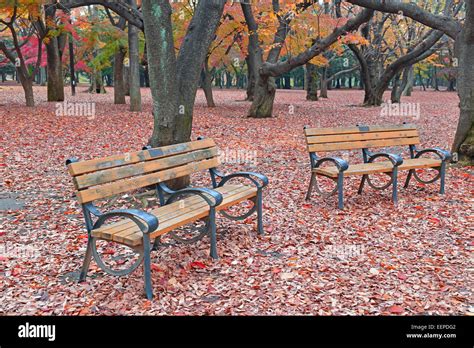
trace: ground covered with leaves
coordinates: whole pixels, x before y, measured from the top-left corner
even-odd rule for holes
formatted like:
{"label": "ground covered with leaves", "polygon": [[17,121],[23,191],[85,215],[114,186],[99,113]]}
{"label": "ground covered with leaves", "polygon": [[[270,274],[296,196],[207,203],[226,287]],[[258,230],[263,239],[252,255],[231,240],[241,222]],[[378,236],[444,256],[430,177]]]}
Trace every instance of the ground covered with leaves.
{"label": "ground covered with leaves", "polygon": [[[143,275],[141,267],[125,278],[105,275],[92,260],[88,281],[78,284],[75,280],[83,259],[87,238],[80,207],[74,195],[72,182],[64,164],[66,159],[73,156],[85,159],[138,150],[146,144],[152,129],[151,98],[148,90],[142,89],[144,109],[142,113],[129,113],[127,105],[113,105],[113,92],[98,96],[80,91],[76,97],[66,97],[71,102],[95,102],[96,117],[56,116],[56,103],[46,103],[46,87],[35,87],[36,108],[25,108],[21,87],[0,85],[1,153],[1,197],[3,206],[0,237],[3,247],[0,257],[0,313],[27,315],[129,315],[133,314],[262,315],[304,314],[325,315],[380,315],[473,314],[470,250],[472,246],[473,188],[472,168],[450,168],[447,175],[447,191],[445,196],[437,194],[438,184],[426,185],[412,183],[408,189],[401,188],[398,207],[392,205],[389,191],[375,191],[369,188],[361,195],[356,194],[360,178],[350,178],[345,181],[345,211],[337,211],[335,197],[322,199],[314,195],[310,203],[304,200],[309,178],[309,163],[302,126],[334,127],[361,124],[397,124],[406,121],[415,123],[420,129],[423,147],[450,148],[456,127],[458,114],[458,98],[454,93],[417,91],[403,102],[419,103],[421,111],[419,119],[408,116],[381,116],[381,108],[361,108],[362,91],[330,91],[328,100],[307,102],[303,91],[278,91],[273,119],[250,119],[245,117],[249,106],[242,91],[215,91],[216,108],[207,108],[200,90],[195,111],[193,136],[213,137],[225,154],[222,171],[255,170],[266,174],[271,181],[264,195],[265,236],[257,237],[254,217],[238,223],[218,217],[218,262],[210,259],[208,237],[195,244],[164,247],[152,253],[153,302],[143,297]],[[360,161],[360,152],[339,154],[353,161]],[[236,149],[251,157],[235,159]]]}

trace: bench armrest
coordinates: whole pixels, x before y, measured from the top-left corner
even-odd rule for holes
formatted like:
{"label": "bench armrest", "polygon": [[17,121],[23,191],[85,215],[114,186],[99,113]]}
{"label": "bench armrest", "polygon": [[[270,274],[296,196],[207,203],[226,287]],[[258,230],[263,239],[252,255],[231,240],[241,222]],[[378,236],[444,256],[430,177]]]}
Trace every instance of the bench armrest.
{"label": "bench armrest", "polygon": [[415,158],[419,158],[422,155],[426,153],[433,153],[437,154],[442,161],[448,161],[452,159],[452,154],[448,151],[440,148],[434,147],[436,148],[430,148],[421,150],[416,152],[416,154]]}
{"label": "bench armrest", "polygon": [[323,158],[317,158],[315,163],[314,168],[317,168],[322,164],[326,162],[330,162],[334,163],[339,171],[339,172],[343,172],[347,170],[349,166],[348,162],[340,158],[336,157],[325,157]]}
{"label": "bench armrest", "polygon": [[[238,172],[227,175],[220,172],[214,168],[210,168],[211,173],[221,178],[221,180],[217,186],[220,187],[224,185],[228,181],[234,178],[239,177],[246,178],[250,180],[255,184],[258,189],[260,189],[268,185],[269,181],[265,175],[259,173],[253,172]],[[259,181],[255,180],[256,177]]]}
{"label": "bench armrest", "polygon": [[371,161],[377,158],[382,157],[389,159],[392,163],[394,167],[397,167],[403,164],[403,159],[400,155],[396,154],[380,152],[381,153],[370,154],[369,157],[369,161]]}
{"label": "bench armrest", "polygon": [[126,217],[135,222],[140,229],[144,234],[148,234],[154,231],[158,228],[158,220],[155,216],[143,211],[136,209],[120,209],[104,213],[99,216],[92,229],[97,229],[108,219],[114,217]]}
{"label": "bench armrest", "polygon": [[[201,197],[208,203],[210,207],[215,207],[221,204],[223,200],[223,196],[218,192],[214,190],[206,188],[185,188],[180,190],[172,192],[166,203],[167,204],[174,202],[178,198],[183,195],[197,195]],[[212,200],[208,197],[212,197]]]}

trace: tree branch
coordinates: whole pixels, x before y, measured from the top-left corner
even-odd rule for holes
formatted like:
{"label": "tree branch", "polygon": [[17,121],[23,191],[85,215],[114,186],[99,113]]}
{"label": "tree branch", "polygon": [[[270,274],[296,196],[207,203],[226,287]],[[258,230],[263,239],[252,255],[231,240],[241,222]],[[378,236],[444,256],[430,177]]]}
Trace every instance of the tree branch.
{"label": "tree branch", "polygon": [[402,11],[403,15],[410,17],[410,18],[434,29],[442,31],[455,40],[461,30],[461,25],[458,21],[447,16],[435,15],[422,9],[414,4],[391,0],[346,0],[350,3],[374,10],[385,12],[394,13],[396,14]]}
{"label": "tree branch", "polygon": [[260,75],[274,76],[278,76],[291,70],[296,67],[303,65],[316,56],[325,51],[328,47],[334,43],[343,35],[354,30],[358,29],[360,25],[368,21],[372,16],[374,11],[369,9],[365,9],[355,17],[348,20],[345,25],[334,29],[332,33],[323,39],[317,40],[310,48],[294,57],[284,62],[272,63],[267,62],[263,64],[260,70]]}

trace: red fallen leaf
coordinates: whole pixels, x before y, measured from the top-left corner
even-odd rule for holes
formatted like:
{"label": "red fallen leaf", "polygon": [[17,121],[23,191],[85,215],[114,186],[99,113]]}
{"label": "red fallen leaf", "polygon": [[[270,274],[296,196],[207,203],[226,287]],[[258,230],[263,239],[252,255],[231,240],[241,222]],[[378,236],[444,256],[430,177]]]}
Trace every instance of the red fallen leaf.
{"label": "red fallen leaf", "polygon": [[0,232],[0,236],[3,236],[7,233],[4,232]]}
{"label": "red fallen leaf", "polygon": [[277,274],[281,272],[281,269],[279,268],[273,268],[272,272],[275,274]]}
{"label": "red fallen leaf", "polygon": [[361,231],[356,231],[356,234],[362,237],[365,237],[365,233]]}
{"label": "red fallen leaf", "polygon": [[151,270],[154,271],[163,272],[163,271],[160,267],[155,264],[151,264]]}
{"label": "red fallen leaf", "polygon": [[399,273],[398,271],[397,276],[400,280],[406,280],[407,278],[408,277],[404,274],[400,272]]}
{"label": "red fallen leaf", "polygon": [[423,206],[420,206],[418,205],[413,207],[417,210],[424,210]]}
{"label": "red fallen leaf", "polygon": [[195,268],[199,268],[203,269],[207,267],[206,266],[204,263],[198,261],[194,261],[189,264],[190,267]]}
{"label": "red fallen leaf", "polygon": [[80,235],[76,238],[81,239],[87,239],[88,237],[88,235],[87,234],[84,234]]}
{"label": "red fallen leaf", "polygon": [[404,308],[403,307],[396,305],[394,305],[389,308],[389,310],[390,312],[395,314],[399,314],[404,312]]}
{"label": "red fallen leaf", "polygon": [[432,217],[430,217],[427,219],[435,223],[440,223],[440,219]]}
{"label": "red fallen leaf", "polygon": [[21,272],[21,268],[17,268],[19,267],[15,268],[14,268],[11,273],[12,276],[16,276],[20,274]]}
{"label": "red fallen leaf", "polygon": [[6,261],[9,259],[7,257],[1,256],[0,257],[0,261]]}
{"label": "red fallen leaf", "polygon": [[107,249],[103,251],[102,254],[111,255],[112,255],[116,252],[112,249]]}
{"label": "red fallen leaf", "polygon": [[309,209],[312,208],[312,205],[310,204],[304,203],[306,204],[304,204],[301,206],[305,209]]}

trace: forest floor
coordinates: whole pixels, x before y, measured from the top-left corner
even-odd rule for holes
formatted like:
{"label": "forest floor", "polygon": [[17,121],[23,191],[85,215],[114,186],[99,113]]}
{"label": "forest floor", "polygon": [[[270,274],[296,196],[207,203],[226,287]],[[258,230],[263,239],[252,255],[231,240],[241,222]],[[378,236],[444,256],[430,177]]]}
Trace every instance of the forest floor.
{"label": "forest floor", "polygon": [[[79,284],[74,281],[83,259],[87,238],[81,210],[74,195],[72,182],[64,164],[66,159],[73,156],[85,159],[138,150],[146,144],[152,130],[151,95],[143,88],[143,113],[130,113],[127,105],[113,105],[113,91],[109,89],[107,95],[90,95],[81,90],[76,97],[67,96],[68,102],[95,102],[95,117],[56,115],[56,103],[46,103],[46,87],[35,87],[36,108],[25,108],[21,87],[0,85],[1,155],[0,201],[1,205],[0,241],[4,248],[0,254],[0,314],[45,315],[218,314],[272,315],[295,314],[334,315],[377,315],[474,314],[472,284],[468,270],[472,268],[473,168],[449,168],[446,195],[437,194],[438,184],[426,185],[412,183],[408,189],[401,188],[398,207],[392,205],[389,191],[375,191],[369,188],[361,195],[357,194],[358,178],[349,178],[345,183],[346,210],[337,211],[335,198],[321,199],[315,195],[309,203],[303,199],[309,182],[309,160],[303,135],[303,126],[333,127],[360,124],[399,124],[405,121],[415,123],[421,132],[422,146],[449,149],[456,129],[459,103],[456,93],[419,91],[401,101],[420,107],[420,117],[383,115],[380,108],[361,108],[362,91],[329,91],[329,99],[307,102],[303,91],[278,91],[272,119],[252,119],[245,117],[250,104],[244,101],[245,91],[215,90],[216,108],[207,108],[201,90],[198,94],[194,120],[193,136],[213,137],[224,152],[222,171],[253,170],[266,174],[271,182],[264,193],[264,212],[265,236],[257,237],[254,217],[238,223],[218,217],[218,246],[220,260],[209,259],[209,241],[207,237],[195,244],[166,247],[152,253],[153,302],[143,297],[143,275],[141,267],[129,276],[117,277],[106,275],[92,262],[87,281]],[[360,152],[339,154],[360,162]]]}

